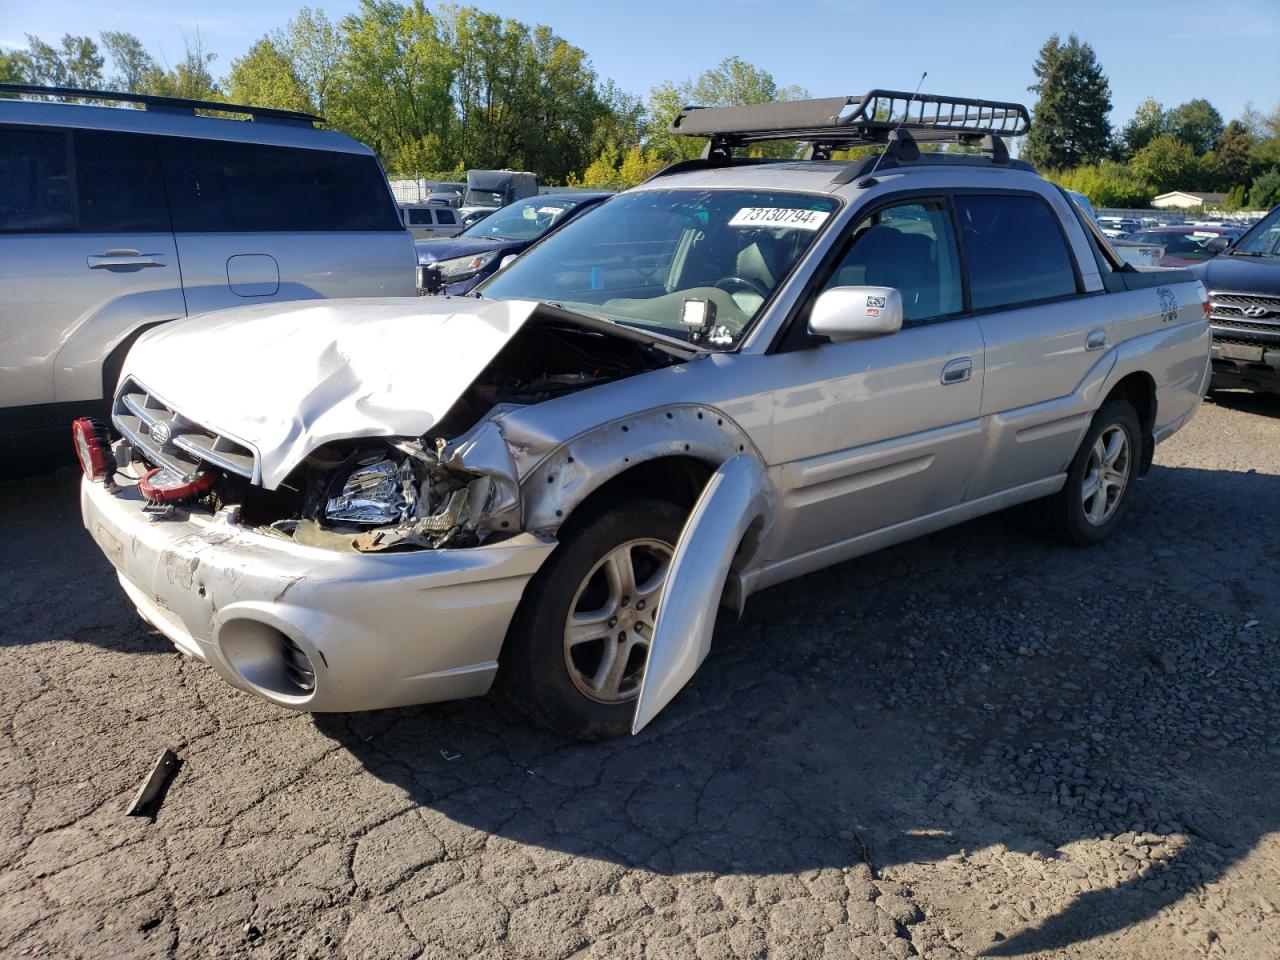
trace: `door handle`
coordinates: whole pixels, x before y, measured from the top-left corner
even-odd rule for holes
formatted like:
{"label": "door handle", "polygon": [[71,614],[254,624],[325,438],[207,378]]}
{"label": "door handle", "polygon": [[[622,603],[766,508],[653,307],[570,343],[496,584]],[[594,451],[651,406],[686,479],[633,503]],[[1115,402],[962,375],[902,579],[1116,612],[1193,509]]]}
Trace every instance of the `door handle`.
{"label": "door handle", "polygon": [[1102,329],[1095,329],[1088,334],[1086,340],[1086,350],[1090,351],[1094,351],[1102,349],[1107,345],[1108,339],[1107,332]]}
{"label": "door handle", "polygon": [[964,382],[969,380],[972,372],[972,362],[970,357],[963,357],[952,360],[943,366],[941,376],[941,383],[946,385]]}
{"label": "door handle", "polygon": [[109,269],[155,267],[163,267],[167,264],[165,257],[160,254],[143,254],[135,250],[110,250],[100,255],[91,255],[86,258],[87,264],[90,269]]}

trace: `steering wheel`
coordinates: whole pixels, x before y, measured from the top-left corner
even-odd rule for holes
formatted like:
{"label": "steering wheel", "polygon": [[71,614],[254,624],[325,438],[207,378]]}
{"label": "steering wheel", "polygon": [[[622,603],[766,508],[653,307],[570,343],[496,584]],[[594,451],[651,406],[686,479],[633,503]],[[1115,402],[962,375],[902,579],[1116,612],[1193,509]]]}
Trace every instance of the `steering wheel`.
{"label": "steering wheel", "polygon": [[764,299],[768,299],[770,292],[760,281],[735,275],[722,278],[713,285],[731,294],[737,291],[745,289],[757,294]]}

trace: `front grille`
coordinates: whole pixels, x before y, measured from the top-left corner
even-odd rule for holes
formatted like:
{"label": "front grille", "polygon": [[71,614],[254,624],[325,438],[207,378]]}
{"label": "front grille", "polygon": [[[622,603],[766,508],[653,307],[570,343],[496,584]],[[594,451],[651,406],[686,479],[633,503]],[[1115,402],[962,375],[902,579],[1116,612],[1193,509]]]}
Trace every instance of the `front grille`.
{"label": "front grille", "polygon": [[[1255,346],[1280,346],[1280,297],[1216,292],[1210,292],[1210,323],[1215,341],[1221,343],[1232,343]],[[1258,315],[1250,316],[1248,310]]]}
{"label": "front grille", "polygon": [[220,435],[183,416],[131,377],[122,386],[115,398],[112,415],[113,424],[147,460],[183,475],[192,473],[204,463],[253,480],[256,474],[254,453],[243,444]]}
{"label": "front grille", "polygon": [[1280,297],[1263,296],[1210,292],[1211,315],[1216,318],[1229,319],[1240,319],[1258,323],[1271,324],[1280,324]]}

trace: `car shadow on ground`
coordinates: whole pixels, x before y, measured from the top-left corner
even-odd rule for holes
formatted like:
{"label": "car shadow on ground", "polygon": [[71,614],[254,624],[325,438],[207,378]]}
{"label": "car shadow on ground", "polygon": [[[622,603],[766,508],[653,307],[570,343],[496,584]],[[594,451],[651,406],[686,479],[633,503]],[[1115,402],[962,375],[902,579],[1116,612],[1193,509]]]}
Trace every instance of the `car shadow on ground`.
{"label": "car shadow on ground", "polygon": [[1243,390],[1216,390],[1209,396],[1209,402],[1233,410],[1253,414],[1280,418],[1280,393],[1268,393]]}
{"label": "car shadow on ground", "polygon": [[[718,629],[713,651],[689,687],[641,736],[606,743],[570,745],[528,727],[515,710],[492,699],[371,714],[316,716],[317,728],[350,751],[369,770],[441,816],[507,840],[663,874],[787,874],[868,861],[876,870],[966,857],[995,845],[1027,855],[1051,871],[1075,859],[1078,841],[1143,834],[1166,846],[1158,858],[1117,867],[1114,882],[1080,892],[1061,910],[989,948],[987,956],[1012,956],[1059,949],[1136,924],[1220,876],[1280,824],[1276,689],[1276,602],[1214,572],[1221,546],[1197,536],[1213,506],[1188,509],[1210,485],[1230,485],[1233,502],[1280,503],[1280,477],[1157,467],[1150,479],[1165,495],[1139,500],[1123,531],[1105,547],[1077,550],[1049,544],[1024,528],[1016,512],[990,517],[783,585],[753,598],[743,622]],[[1172,523],[1199,545],[1192,559],[1166,550]],[[1269,626],[1243,619],[1255,607]]]}

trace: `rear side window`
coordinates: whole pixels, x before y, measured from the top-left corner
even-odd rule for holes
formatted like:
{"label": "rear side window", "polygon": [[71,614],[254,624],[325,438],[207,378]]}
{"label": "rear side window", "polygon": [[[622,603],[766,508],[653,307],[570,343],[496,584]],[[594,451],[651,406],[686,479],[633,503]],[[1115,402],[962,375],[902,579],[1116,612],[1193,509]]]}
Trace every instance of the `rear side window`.
{"label": "rear side window", "polygon": [[444,225],[457,225],[457,220],[454,211],[450,209],[441,209],[436,211],[436,215],[438,223]]}
{"label": "rear side window", "polygon": [[410,225],[417,226],[429,226],[433,223],[430,210],[411,208],[408,212],[408,221]]}
{"label": "rear side window", "polygon": [[381,168],[373,156],[220,141],[166,138],[160,149],[175,232],[275,232],[403,230],[401,222]]}
{"label": "rear side window", "polygon": [[11,233],[65,232],[74,229],[66,132],[0,128],[0,232]]}
{"label": "rear side window", "polygon": [[77,183],[78,228],[81,232],[111,233],[169,232],[170,226],[155,138],[140,135],[79,130],[74,133]]}
{"label": "rear side window", "polygon": [[1045,203],[1033,197],[1009,195],[960,195],[955,198],[969,280],[971,305],[974,310],[989,309],[1076,294],[1077,286],[1071,257],[1055,215]]}

